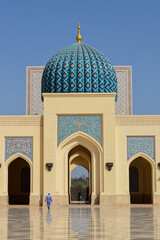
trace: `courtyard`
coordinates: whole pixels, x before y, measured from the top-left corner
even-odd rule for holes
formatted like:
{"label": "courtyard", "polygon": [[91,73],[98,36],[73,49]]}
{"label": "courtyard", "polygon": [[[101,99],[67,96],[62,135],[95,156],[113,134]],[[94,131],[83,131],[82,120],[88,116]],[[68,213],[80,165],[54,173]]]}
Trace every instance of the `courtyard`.
{"label": "courtyard", "polygon": [[110,206],[104,207],[84,205],[71,205],[69,206],[65,206],[57,207],[51,206],[51,210],[49,212],[47,208],[39,207],[11,206],[3,208],[0,208],[0,239],[19,240],[30,240],[57,239],[61,240],[66,239],[106,239],[104,240],[117,239],[127,240],[134,239],[150,239],[148,240],[156,239],[160,239],[160,206],[144,205],[120,206]]}

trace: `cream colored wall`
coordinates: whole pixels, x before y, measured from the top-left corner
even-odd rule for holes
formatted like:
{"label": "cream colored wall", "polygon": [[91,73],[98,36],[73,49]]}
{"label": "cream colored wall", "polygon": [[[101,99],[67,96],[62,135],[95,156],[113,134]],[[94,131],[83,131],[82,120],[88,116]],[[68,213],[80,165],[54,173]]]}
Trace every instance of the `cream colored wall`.
{"label": "cream colored wall", "polygon": [[43,167],[42,160],[43,160],[42,155],[43,151],[42,138],[43,131],[42,130],[42,125],[43,117],[39,116],[0,116],[0,162],[2,166],[0,169],[0,197],[2,200],[2,197],[8,195],[8,167],[9,163],[17,157],[22,155],[17,154],[11,157],[6,161],[5,160],[5,137],[33,137],[33,160],[32,162],[24,156],[24,159],[27,160],[30,165],[31,169],[31,200],[32,204],[37,204],[38,199],[39,199],[43,189],[41,188],[43,187],[42,178],[43,174],[42,173],[42,165]]}
{"label": "cream colored wall", "polygon": [[[67,185],[66,181],[68,181],[68,164],[67,151],[71,150],[74,144],[82,142],[82,145],[85,141],[81,135],[81,137],[77,137],[73,145],[69,137],[68,141],[68,145],[66,141],[67,148],[66,146],[60,151],[59,150],[60,146],[57,148],[57,115],[102,115],[103,122],[102,127],[103,135],[103,144],[104,150],[103,152],[101,146],[96,148],[98,150],[94,150],[91,142],[87,141],[85,146],[89,151],[91,148],[91,154],[95,156],[91,156],[91,162],[94,158],[92,177],[94,176],[94,182],[93,192],[95,188],[96,191],[104,195],[114,195],[116,192],[116,173],[115,168],[110,172],[105,169],[105,162],[115,162],[115,94],[107,93],[72,93],[68,94],[64,93],[56,94],[48,93],[50,94],[43,94],[44,100],[44,170],[44,193],[46,196],[49,191],[53,195],[65,195],[67,198],[68,192]],[[53,169],[50,173],[45,168],[45,164],[48,162],[53,162]],[[100,143],[94,143],[98,146]],[[60,152],[57,154],[57,150]],[[93,140],[93,142],[97,140]]]}
{"label": "cream colored wall", "polygon": [[134,157],[131,160],[127,161],[127,136],[154,136],[155,138],[155,161],[153,160],[149,157],[144,154],[137,154],[137,156],[143,156],[148,160],[151,165],[152,171],[152,187],[154,195],[154,202],[156,202],[160,200],[159,196],[160,194],[160,170],[157,165],[157,164],[160,160],[160,124],[160,116],[116,116],[116,172],[117,180],[116,178],[117,192],[116,190],[117,195],[129,195],[129,164]]}
{"label": "cream colored wall", "polygon": [[[100,204],[117,203],[129,203],[129,164],[132,159],[127,162],[127,136],[155,136],[155,161],[144,155],[151,165],[152,171],[152,187],[154,195],[154,203],[160,203],[160,169],[156,166],[160,158],[160,116],[115,116],[115,94],[101,93],[74,93],[67,94],[59,93],[53,94],[44,94],[44,116],[0,116],[0,162],[2,166],[0,169],[0,202],[6,201],[8,193],[8,165],[16,156],[12,157],[5,162],[5,137],[33,137],[33,163],[27,159],[31,167],[31,204],[37,203],[40,199],[41,194],[47,195],[49,191],[54,197],[54,204],[68,204],[68,154],[76,145],[81,145],[90,151],[91,155],[92,197],[92,202],[96,202],[97,195],[100,195]],[[102,147],[95,139],[83,132],[77,132],[66,138],[57,147],[57,119],[58,115],[102,115]],[[106,170],[106,162],[113,162],[113,167],[111,171]],[[46,163],[53,163],[53,167],[50,172],[46,167]]]}

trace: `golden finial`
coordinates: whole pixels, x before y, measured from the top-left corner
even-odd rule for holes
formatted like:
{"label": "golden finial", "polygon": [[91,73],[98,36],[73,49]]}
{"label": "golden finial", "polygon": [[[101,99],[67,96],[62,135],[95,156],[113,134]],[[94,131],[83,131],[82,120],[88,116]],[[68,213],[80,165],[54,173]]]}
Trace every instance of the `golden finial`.
{"label": "golden finial", "polygon": [[81,29],[80,24],[79,22],[78,27],[78,35],[76,37],[77,42],[80,43],[82,39],[82,36],[80,34],[80,27]]}

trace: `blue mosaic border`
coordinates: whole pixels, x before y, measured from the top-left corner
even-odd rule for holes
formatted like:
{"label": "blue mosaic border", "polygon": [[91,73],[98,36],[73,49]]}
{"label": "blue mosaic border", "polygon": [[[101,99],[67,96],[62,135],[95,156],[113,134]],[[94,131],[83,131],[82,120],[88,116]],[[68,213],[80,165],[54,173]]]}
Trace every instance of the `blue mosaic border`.
{"label": "blue mosaic border", "polygon": [[94,138],[101,144],[102,144],[102,131],[101,122],[102,118],[100,115],[88,116],[84,116],[80,115],[82,116],[58,116],[58,145],[67,137],[72,134],[78,131],[80,131],[84,132],[88,134]]}
{"label": "blue mosaic border", "polygon": [[128,136],[127,139],[127,159],[128,161],[131,157],[140,152],[142,152],[146,154],[152,158],[154,161],[155,159],[155,140],[154,136],[144,137],[140,137],[136,136],[136,137],[131,136],[133,137]]}
{"label": "blue mosaic border", "polygon": [[[5,161],[7,161],[7,159],[8,159],[12,156],[18,153],[22,154],[28,158],[32,161],[33,159],[33,137],[5,137]],[[13,150],[11,154],[7,154],[7,141],[9,140],[13,141],[12,143],[13,145],[14,141],[19,140],[19,147],[17,146],[18,148],[18,152],[15,146],[15,150]],[[27,149],[25,145],[25,141],[28,140],[29,140],[30,144],[29,142],[29,153],[31,154],[27,154]]]}

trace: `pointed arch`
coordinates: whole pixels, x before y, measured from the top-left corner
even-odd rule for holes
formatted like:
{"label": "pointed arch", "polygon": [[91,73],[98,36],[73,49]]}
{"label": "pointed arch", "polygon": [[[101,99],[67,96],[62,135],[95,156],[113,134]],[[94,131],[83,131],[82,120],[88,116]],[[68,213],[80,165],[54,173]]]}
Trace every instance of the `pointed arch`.
{"label": "pointed arch", "polygon": [[90,166],[91,162],[91,155],[89,151],[85,148],[79,145],[79,146],[73,148],[69,153],[68,157],[70,168],[71,173],[73,169],[78,166],[81,166],[85,168],[89,171]]}
{"label": "pointed arch", "polygon": [[150,163],[151,167],[154,172],[155,168],[155,162],[151,157],[146,154],[142,152],[140,152],[136,154],[131,157],[128,161],[128,167],[131,163],[131,162],[135,160],[136,158],[141,157],[143,158]]}
{"label": "pointed arch", "polygon": [[[132,156],[128,161],[127,175],[128,183],[128,190],[131,195],[129,188],[129,184],[130,174],[129,172],[130,168],[134,166],[138,168],[137,169],[139,177],[139,183],[137,183],[141,185],[141,190],[139,189],[137,192],[137,194],[140,194],[141,191],[143,192],[146,191],[146,190],[142,189],[142,185],[145,186],[146,186],[146,180],[144,179],[148,179],[149,183],[147,185],[149,186],[150,184],[150,190],[147,190],[148,191],[150,191],[151,200],[152,198],[152,196],[156,190],[155,187],[156,187],[155,184],[155,162],[151,157],[146,154],[142,152],[140,152]],[[147,178],[146,177],[142,179],[142,174],[146,174]],[[146,196],[144,195],[143,199]],[[141,193],[143,194],[145,194],[146,193]],[[138,160],[139,158],[139,162]],[[141,160],[142,158],[142,162]],[[152,202],[152,200],[150,201]],[[147,169],[149,170],[146,170]],[[133,197],[133,194],[132,195]]]}
{"label": "pointed arch", "polygon": [[32,163],[30,159],[23,154],[19,153],[17,153],[13,155],[6,160],[7,168],[10,164],[10,163],[14,161],[15,159],[20,158],[24,159],[26,162],[27,160],[27,162],[32,170]]}
{"label": "pointed arch", "polygon": [[[62,141],[58,147],[58,151],[56,169],[57,174],[56,179],[56,188],[57,192],[61,189],[62,189],[60,193],[58,194],[62,194],[67,195],[68,193],[68,176],[69,178],[68,171],[68,156],[69,152],[77,146],[79,145],[85,148],[89,151],[91,155],[92,175],[92,195],[97,196],[101,191],[102,193],[104,188],[103,184],[103,180],[104,176],[103,170],[102,147],[99,142],[89,135],[83,132],[79,131],[78,131],[69,136]],[[58,175],[63,175],[61,179],[59,179]],[[63,191],[63,186],[65,186],[64,190]]]}
{"label": "pointed arch", "polygon": [[93,144],[98,150],[100,152],[102,151],[102,147],[98,141],[96,139],[89,135],[81,131],[78,131],[74,133],[65,138],[59,145],[58,148],[58,150],[63,148],[67,143],[68,146],[69,142],[72,142],[78,138],[78,141],[81,141],[83,145],[83,140],[85,145],[85,146],[89,147],[91,145],[89,144],[90,142],[92,146]]}
{"label": "pointed arch", "polygon": [[80,156],[87,160],[89,163],[90,160],[87,154],[82,151],[78,150],[80,151],[75,152],[77,153],[72,154],[72,157],[71,155],[70,159],[72,163],[72,159],[73,161],[76,157]]}
{"label": "pointed arch", "polygon": [[[28,198],[27,202],[29,202],[30,195],[32,192],[32,185],[33,179],[32,175],[33,169],[32,163],[30,159],[24,155],[20,153],[16,153],[6,160],[6,164],[7,176],[7,184],[8,188],[7,189],[9,200],[10,203],[10,199],[11,193],[10,191],[11,187],[10,183],[11,183],[10,177],[11,172],[14,172],[9,169],[14,167],[12,166],[17,166],[19,170],[18,171],[18,178],[20,182],[18,183],[19,187],[19,194],[24,195],[25,195],[24,191],[22,191],[22,185],[27,184],[25,183],[24,182],[24,177],[22,177],[23,173],[23,168],[27,167],[28,164],[28,168],[29,168],[27,177],[29,182],[27,182],[29,191],[27,199]],[[16,162],[18,159],[22,160],[20,170]],[[12,178],[14,179],[13,175],[12,177]],[[22,202],[24,201],[26,200],[22,200]],[[26,165],[25,163],[26,161]],[[17,204],[19,204],[18,202]],[[26,179],[25,180],[26,182]]]}
{"label": "pointed arch", "polygon": [[[90,196],[92,191],[91,170],[91,155],[89,151],[85,148],[80,145],[78,145],[71,150],[68,155],[68,187],[69,199],[69,203],[80,203],[80,202],[84,204],[85,203],[90,204]],[[76,169],[80,171],[79,173],[79,175],[81,171],[84,171],[85,173],[85,175],[78,176],[74,176],[74,171],[75,173]],[[84,158],[83,156],[78,154],[76,155],[75,153],[79,152],[80,148],[83,153],[83,150],[85,154],[88,155],[88,159]]]}

